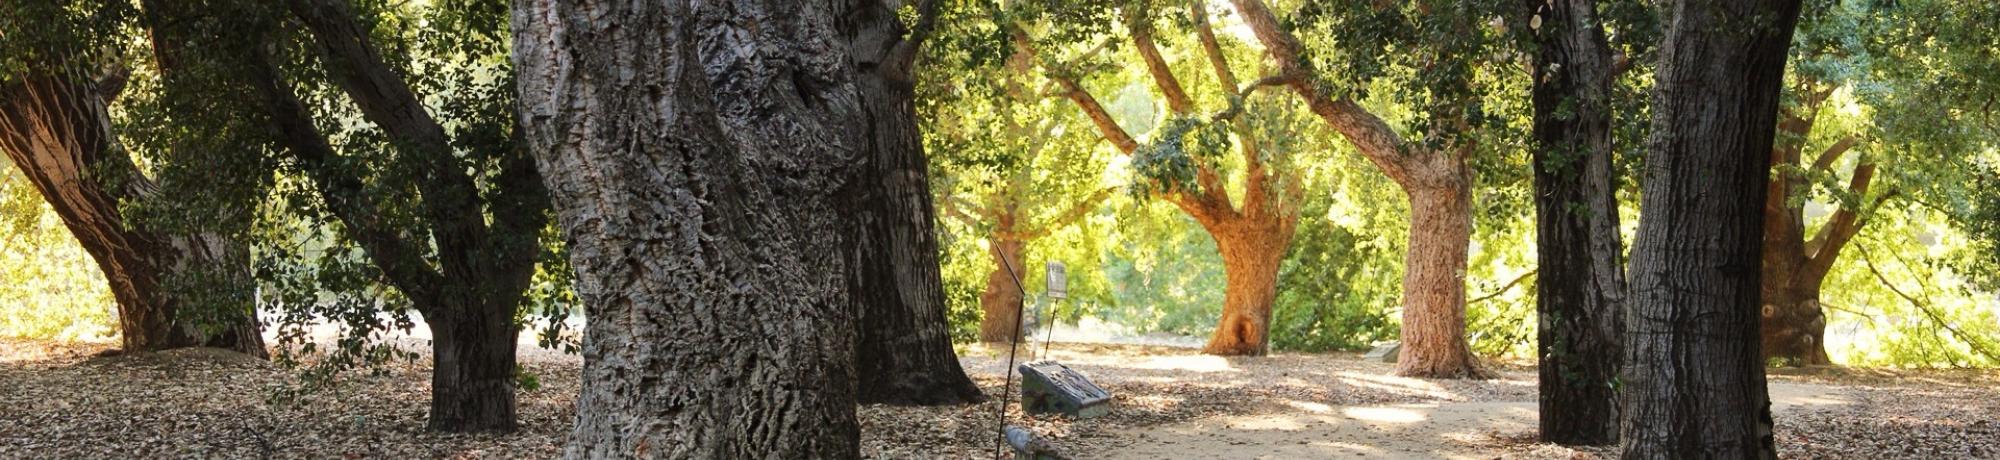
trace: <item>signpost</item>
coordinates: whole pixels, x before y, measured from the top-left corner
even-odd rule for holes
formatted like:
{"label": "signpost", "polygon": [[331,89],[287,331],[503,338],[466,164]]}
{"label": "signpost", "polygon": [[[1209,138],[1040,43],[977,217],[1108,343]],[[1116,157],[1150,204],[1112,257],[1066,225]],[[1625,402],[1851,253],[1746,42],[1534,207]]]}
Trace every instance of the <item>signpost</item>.
{"label": "signpost", "polygon": [[1065,299],[1067,286],[1066,277],[1066,266],[1061,262],[1053,262],[1047,262],[1045,279],[1046,285],[1045,293],[1047,297],[1058,300]]}

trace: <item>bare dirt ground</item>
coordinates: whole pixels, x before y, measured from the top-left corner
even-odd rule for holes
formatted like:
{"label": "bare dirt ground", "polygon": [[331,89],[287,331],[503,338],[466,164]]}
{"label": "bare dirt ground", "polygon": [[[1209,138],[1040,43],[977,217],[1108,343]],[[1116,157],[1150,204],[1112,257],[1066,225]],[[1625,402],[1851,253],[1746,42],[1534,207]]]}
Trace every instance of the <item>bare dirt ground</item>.
{"label": "bare dirt ground", "polygon": [[[524,368],[539,376],[542,388],[520,392],[521,431],[507,435],[428,434],[423,428],[428,395],[426,369],[417,365],[396,366],[378,375],[352,374],[343,385],[293,401],[275,401],[270,397],[295,374],[267,363],[210,350],[183,350],[161,354],[91,357],[106,346],[0,339],[0,458],[546,458],[558,456],[570,425],[580,360],[574,356],[524,348]],[[1534,383],[1531,369],[1495,364],[1503,378],[1483,381],[1441,381],[1393,377],[1389,365],[1362,361],[1354,354],[1285,355],[1263,358],[1219,358],[1180,348],[1057,344],[1051,356],[1091,375],[1119,397],[1110,416],[1090,420],[1028,419],[1010,409],[1009,422],[1032,426],[1077,458],[1599,458],[1614,453],[1606,449],[1573,449],[1534,443]],[[1902,371],[1825,369],[1773,371],[1779,453],[1786,458],[2000,458],[2000,377],[1985,371]],[[916,408],[871,406],[860,408],[865,456],[872,458],[993,458],[995,402],[960,407]],[[1006,350],[965,348],[967,369],[990,394],[999,394]]]}

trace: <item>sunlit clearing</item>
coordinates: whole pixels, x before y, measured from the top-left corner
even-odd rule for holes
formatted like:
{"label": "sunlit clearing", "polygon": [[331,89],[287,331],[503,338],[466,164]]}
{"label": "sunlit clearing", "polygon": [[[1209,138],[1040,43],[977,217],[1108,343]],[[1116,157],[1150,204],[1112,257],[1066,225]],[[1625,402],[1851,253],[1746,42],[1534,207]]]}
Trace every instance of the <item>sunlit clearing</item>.
{"label": "sunlit clearing", "polygon": [[1328,414],[1333,412],[1333,407],[1325,404],[1305,401],[1287,401],[1286,405],[1299,410],[1317,414]]}
{"label": "sunlit clearing", "polygon": [[1343,371],[1336,374],[1337,378],[1344,384],[1408,395],[1423,395],[1441,398],[1457,399],[1458,395],[1444,390],[1444,388],[1434,383],[1419,379],[1405,378],[1347,371]]}
{"label": "sunlit clearing", "polygon": [[1239,372],[1239,370],[1232,367],[1227,359],[1218,356],[1202,355],[1188,355],[1184,356],[1168,356],[1152,357],[1143,362],[1130,367],[1138,369],[1161,370],[1175,370],[1206,373],[1219,372]]}
{"label": "sunlit clearing", "polygon": [[1341,410],[1343,414],[1354,419],[1372,422],[1402,424],[1418,423],[1424,421],[1428,418],[1422,413],[1404,408],[1384,407],[1352,407]]}

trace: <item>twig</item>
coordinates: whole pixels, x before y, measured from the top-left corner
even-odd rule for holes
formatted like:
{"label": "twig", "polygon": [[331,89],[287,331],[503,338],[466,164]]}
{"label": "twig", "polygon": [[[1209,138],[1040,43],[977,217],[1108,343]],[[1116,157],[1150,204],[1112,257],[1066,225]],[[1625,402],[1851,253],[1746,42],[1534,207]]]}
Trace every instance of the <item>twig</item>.
{"label": "twig", "polygon": [[1961,341],[1966,343],[1973,351],[1993,361],[2000,362],[2000,355],[1987,348],[1985,343],[1977,339],[1977,336],[1967,333],[1954,326],[1926,303],[1906,293],[1889,280],[1878,268],[1872,260],[1872,252],[1863,245],[1861,254],[1866,265],[1870,271],[1884,286],[1916,308],[1935,323],[1950,332]]}

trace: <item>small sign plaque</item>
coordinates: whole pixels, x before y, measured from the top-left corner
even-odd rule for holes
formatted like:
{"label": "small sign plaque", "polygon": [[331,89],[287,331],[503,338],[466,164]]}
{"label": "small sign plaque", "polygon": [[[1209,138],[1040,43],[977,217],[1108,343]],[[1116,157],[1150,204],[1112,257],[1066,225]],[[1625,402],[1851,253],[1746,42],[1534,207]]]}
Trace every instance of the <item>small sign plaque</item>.
{"label": "small sign plaque", "polygon": [[1399,357],[1401,346],[1399,342],[1389,342],[1375,347],[1370,351],[1364,355],[1364,360],[1388,363],[1396,363]]}
{"label": "small sign plaque", "polygon": [[1062,262],[1048,262],[1047,265],[1045,278],[1046,286],[1046,295],[1051,298],[1056,299],[1065,299],[1067,290],[1066,267]]}
{"label": "small sign plaque", "polygon": [[1029,414],[1060,414],[1078,418],[1093,418],[1110,412],[1108,404],[1112,398],[1108,391],[1097,385],[1080,373],[1059,363],[1050,360],[1020,365],[1018,369],[1022,375],[1022,405]]}

